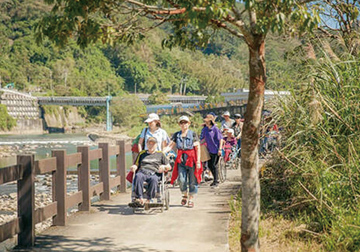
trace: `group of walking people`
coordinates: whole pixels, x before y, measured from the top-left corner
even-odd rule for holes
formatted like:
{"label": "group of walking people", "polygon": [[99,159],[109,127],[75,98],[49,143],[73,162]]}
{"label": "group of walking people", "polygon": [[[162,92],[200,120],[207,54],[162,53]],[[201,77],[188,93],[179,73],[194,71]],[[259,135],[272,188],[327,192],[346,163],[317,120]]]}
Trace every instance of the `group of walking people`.
{"label": "group of walking people", "polygon": [[[213,176],[213,181],[210,186],[217,187],[219,183],[218,166],[219,159],[223,152],[223,148],[228,140],[232,139],[235,144],[241,144],[241,135],[242,123],[240,114],[235,114],[235,120],[230,119],[230,113],[226,111],[223,115],[224,119],[220,129],[217,127],[215,122],[216,116],[212,111],[206,115],[200,137],[194,131],[190,129],[191,122],[188,116],[183,116],[179,117],[178,122],[180,130],[176,132],[169,138],[167,132],[161,128],[160,118],[157,114],[151,113],[145,121],[149,125],[142,130],[138,143],[138,147],[139,153],[134,163],[131,167],[131,171],[135,173],[133,185],[135,194],[135,201],[142,205],[151,202],[156,199],[157,187],[160,177],[156,174],[172,170],[169,161],[166,157],[167,153],[176,147],[177,153],[171,177],[171,184],[178,181],[182,197],[180,201],[181,205],[190,207],[194,207],[194,197],[198,191],[198,185],[201,183],[204,167],[208,167]],[[209,153],[210,159],[205,163],[201,162],[200,155],[200,145],[204,145]],[[147,197],[143,194],[144,182],[148,183],[147,193]]]}

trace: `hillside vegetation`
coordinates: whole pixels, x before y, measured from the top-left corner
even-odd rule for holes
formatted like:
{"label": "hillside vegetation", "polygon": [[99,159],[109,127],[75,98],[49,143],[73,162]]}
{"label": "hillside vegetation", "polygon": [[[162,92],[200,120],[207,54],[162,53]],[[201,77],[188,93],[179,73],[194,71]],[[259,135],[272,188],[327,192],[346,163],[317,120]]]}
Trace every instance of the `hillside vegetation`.
{"label": "hillside vegetation", "polygon": [[[118,44],[112,47],[98,43],[82,51],[74,41],[62,49],[55,47],[52,43],[47,41],[42,45],[37,45],[34,38],[33,29],[41,14],[51,9],[40,0],[8,0],[0,2],[0,69],[2,85],[13,82],[17,89],[37,93],[41,95],[76,96],[104,96],[109,94],[113,96],[121,95],[126,92],[142,92],[146,93],[155,92],[206,95],[217,96],[220,92],[247,87],[248,57],[246,45],[231,37],[220,32],[215,35],[206,49],[192,51],[175,48],[171,50],[161,48],[161,42],[165,36],[164,30],[160,28],[150,31],[144,39],[133,45]],[[284,53],[298,44],[295,40],[291,41],[270,37],[267,55],[269,81],[268,88],[277,89],[284,89],[292,85],[292,75],[294,71],[284,60]]]}

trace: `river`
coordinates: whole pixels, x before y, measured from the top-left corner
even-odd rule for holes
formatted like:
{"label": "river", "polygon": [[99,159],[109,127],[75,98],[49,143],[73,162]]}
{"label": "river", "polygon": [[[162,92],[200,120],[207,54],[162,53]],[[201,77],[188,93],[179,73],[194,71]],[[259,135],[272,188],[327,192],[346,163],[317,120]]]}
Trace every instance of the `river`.
{"label": "river", "polygon": [[[22,151],[25,149],[35,154],[35,160],[40,159],[46,158],[51,156],[51,150],[58,149],[65,149],[68,155],[77,152],[77,146],[81,146],[85,145],[90,146],[90,149],[97,149],[97,144],[90,140],[86,135],[82,134],[63,134],[59,133],[57,134],[29,135],[0,135],[0,152],[1,148],[10,146]],[[12,165],[16,163],[16,156],[12,156],[10,157],[4,157],[0,158],[0,168]],[[93,160],[91,164],[91,169],[98,169],[97,161]],[[112,169],[115,169],[115,157],[111,157],[111,165]],[[127,153],[127,165],[130,165],[131,163],[130,153]]]}
{"label": "river", "polygon": [[[51,157],[51,150],[58,149],[65,149],[68,155],[77,152],[77,146],[90,146],[90,149],[96,149],[98,148],[97,144],[92,141],[84,134],[59,134],[27,135],[0,135],[0,151],[5,148],[10,149],[17,153],[31,153],[35,154],[35,160]],[[0,158],[0,169],[4,167],[10,166],[16,163],[16,155],[13,156]],[[6,194],[16,191],[16,185],[12,183],[0,185],[0,195],[5,193]],[[111,170],[116,170],[116,157],[112,156],[110,159],[110,164]],[[90,166],[92,170],[98,170],[98,160],[92,160]],[[131,153],[127,153],[126,158],[127,167],[130,167],[132,160]],[[76,167],[69,167],[68,170],[76,170]],[[41,177],[45,175],[40,175]]]}

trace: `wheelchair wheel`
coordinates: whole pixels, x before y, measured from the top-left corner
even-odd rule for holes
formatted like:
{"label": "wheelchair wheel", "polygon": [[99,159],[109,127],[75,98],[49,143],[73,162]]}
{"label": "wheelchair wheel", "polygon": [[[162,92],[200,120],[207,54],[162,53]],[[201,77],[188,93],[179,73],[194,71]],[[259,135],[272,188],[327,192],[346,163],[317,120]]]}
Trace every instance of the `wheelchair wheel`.
{"label": "wheelchair wheel", "polygon": [[165,190],[165,210],[169,210],[170,198],[170,194],[169,190]]}
{"label": "wheelchair wheel", "polygon": [[219,178],[220,182],[224,182],[226,179],[226,175],[227,171],[226,170],[227,168],[223,157],[220,157],[219,160],[219,164],[218,162],[219,168]]}

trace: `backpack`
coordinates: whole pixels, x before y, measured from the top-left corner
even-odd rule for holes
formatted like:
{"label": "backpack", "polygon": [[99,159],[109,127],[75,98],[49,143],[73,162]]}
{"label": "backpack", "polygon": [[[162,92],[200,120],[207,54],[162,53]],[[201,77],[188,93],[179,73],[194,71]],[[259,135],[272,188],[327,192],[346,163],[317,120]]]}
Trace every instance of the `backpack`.
{"label": "backpack", "polygon": [[[140,139],[141,133],[132,141],[132,145],[131,150],[133,153],[139,153],[139,151],[138,144]],[[145,147],[145,137],[142,145],[142,149],[146,148]],[[146,135],[148,128],[147,129],[146,127],[144,136],[146,136]]]}

